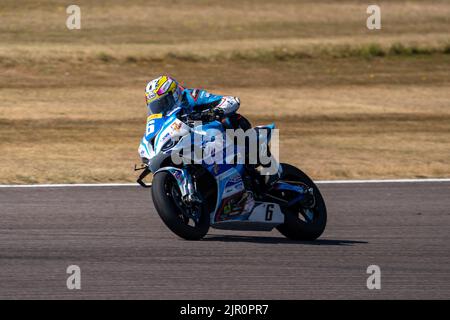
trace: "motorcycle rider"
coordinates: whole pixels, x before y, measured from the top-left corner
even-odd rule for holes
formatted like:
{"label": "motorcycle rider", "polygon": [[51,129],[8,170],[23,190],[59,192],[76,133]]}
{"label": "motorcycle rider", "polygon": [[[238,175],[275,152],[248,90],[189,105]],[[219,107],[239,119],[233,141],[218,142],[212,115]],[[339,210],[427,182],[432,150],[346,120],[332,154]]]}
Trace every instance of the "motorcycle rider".
{"label": "motorcycle rider", "polygon": [[145,91],[146,103],[150,114],[161,113],[168,113],[178,107],[183,108],[186,113],[205,111],[203,120],[209,121],[214,120],[220,120],[225,128],[241,128],[244,130],[250,129],[251,125],[247,120],[236,113],[240,105],[239,98],[231,96],[224,96],[212,94],[202,89],[190,89],[182,87],[176,80],[168,76],[164,75],[148,82]]}
{"label": "motorcycle rider", "polygon": [[[226,129],[241,129],[246,130],[251,129],[251,124],[247,119],[236,113],[240,106],[240,101],[238,97],[228,96],[224,96],[212,94],[202,89],[189,89],[182,86],[174,79],[166,75],[163,75],[150,81],[146,86],[145,92],[146,102],[149,114],[170,114],[171,111],[179,107],[183,109],[187,114],[204,111],[201,121],[206,121],[219,120]],[[263,180],[265,185],[270,185],[279,179],[279,173],[271,176],[265,176]],[[255,166],[248,166],[249,172],[255,172]]]}

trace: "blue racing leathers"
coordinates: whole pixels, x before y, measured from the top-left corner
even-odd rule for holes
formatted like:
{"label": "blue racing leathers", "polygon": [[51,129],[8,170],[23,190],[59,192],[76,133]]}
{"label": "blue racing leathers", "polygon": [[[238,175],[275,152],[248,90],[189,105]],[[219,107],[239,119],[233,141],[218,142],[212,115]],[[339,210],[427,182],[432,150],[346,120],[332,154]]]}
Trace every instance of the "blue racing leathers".
{"label": "blue racing leathers", "polygon": [[227,116],[237,111],[240,105],[240,101],[238,97],[215,95],[210,93],[205,90],[199,89],[184,89],[182,93],[182,98],[180,102],[180,106],[186,110],[186,112],[201,111],[208,109],[218,109],[222,111],[225,116]]}

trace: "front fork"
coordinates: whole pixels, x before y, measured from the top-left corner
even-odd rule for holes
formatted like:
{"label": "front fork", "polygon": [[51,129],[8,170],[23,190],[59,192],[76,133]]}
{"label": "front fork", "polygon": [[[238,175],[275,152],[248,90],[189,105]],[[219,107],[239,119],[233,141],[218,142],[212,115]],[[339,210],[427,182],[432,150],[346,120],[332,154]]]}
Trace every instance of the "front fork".
{"label": "front fork", "polygon": [[201,199],[198,197],[195,184],[192,178],[192,176],[189,172],[188,168],[184,167],[182,168],[166,167],[162,168],[155,172],[155,174],[160,171],[167,171],[172,174],[175,179],[176,180],[181,192],[181,198],[183,202],[187,205],[193,205],[191,204],[201,203]]}
{"label": "front fork", "polygon": [[184,178],[183,187],[179,187],[182,188],[182,200],[188,205],[201,203],[201,199],[198,197],[197,193],[196,186],[192,178],[192,176],[187,169],[188,168],[181,168]]}

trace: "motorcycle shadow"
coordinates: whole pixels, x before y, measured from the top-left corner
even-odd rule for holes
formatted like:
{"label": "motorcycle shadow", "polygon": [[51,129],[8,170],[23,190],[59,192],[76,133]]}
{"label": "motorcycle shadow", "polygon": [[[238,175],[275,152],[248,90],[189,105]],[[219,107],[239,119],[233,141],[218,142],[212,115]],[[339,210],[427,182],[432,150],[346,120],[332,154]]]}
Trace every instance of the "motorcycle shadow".
{"label": "motorcycle shadow", "polygon": [[254,236],[225,235],[210,235],[201,240],[204,241],[233,242],[261,243],[262,244],[287,244],[308,245],[341,246],[350,246],[360,244],[368,244],[368,241],[345,240],[339,239],[319,239],[312,241],[296,241],[281,237]]}

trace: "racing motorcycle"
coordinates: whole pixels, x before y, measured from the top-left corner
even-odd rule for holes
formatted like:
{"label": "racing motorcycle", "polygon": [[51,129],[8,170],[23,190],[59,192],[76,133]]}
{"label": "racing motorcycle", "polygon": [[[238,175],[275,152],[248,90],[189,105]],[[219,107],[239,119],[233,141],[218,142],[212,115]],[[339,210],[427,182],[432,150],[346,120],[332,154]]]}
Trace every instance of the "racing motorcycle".
{"label": "racing motorcycle", "polygon": [[[134,170],[143,170],[137,181],[142,187],[150,187],[155,208],[165,225],[174,233],[180,237],[189,240],[199,240],[206,235],[210,227],[218,229],[256,231],[270,231],[275,228],[289,239],[310,241],[318,238],[323,232],[326,226],[327,212],[324,200],[317,186],[304,172],[294,166],[284,163],[279,164],[270,184],[267,177],[260,173],[264,166],[235,160],[245,158],[247,154],[240,146],[233,146],[231,154],[235,161],[225,161],[221,163],[211,161],[211,156],[223,151],[230,145],[222,142],[208,156],[196,161],[182,161],[186,150],[194,148],[198,151],[204,151],[216,143],[218,135],[225,136],[227,131],[220,121],[204,117],[205,111],[187,114],[180,107],[167,114],[152,114],[147,119],[146,132],[140,143],[139,151],[143,164]],[[275,124],[251,128],[257,140],[258,152],[264,151],[270,155],[270,142]],[[144,179],[149,173],[153,174],[152,185],[145,183]],[[225,156],[230,158],[230,152]]]}

